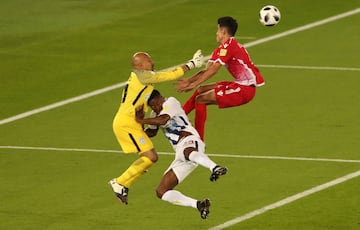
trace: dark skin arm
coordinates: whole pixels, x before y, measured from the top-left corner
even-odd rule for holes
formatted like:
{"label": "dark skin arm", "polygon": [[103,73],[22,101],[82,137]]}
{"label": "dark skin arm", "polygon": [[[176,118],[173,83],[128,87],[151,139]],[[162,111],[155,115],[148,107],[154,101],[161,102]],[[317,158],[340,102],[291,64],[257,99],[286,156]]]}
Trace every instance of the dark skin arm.
{"label": "dark skin arm", "polygon": [[154,118],[140,118],[136,117],[136,121],[140,123],[141,124],[155,125],[159,126],[161,125],[165,125],[166,123],[170,118],[170,116],[166,114],[163,114],[159,116]]}
{"label": "dark skin arm", "polygon": [[171,117],[167,114],[163,114],[159,116],[152,118],[143,118],[145,117],[145,113],[143,109],[143,105],[137,107],[135,113],[135,115],[136,121],[140,123],[140,124],[157,125],[155,126],[165,125],[166,123],[170,118]]}
{"label": "dark skin arm", "polygon": [[[157,117],[151,118],[144,118],[145,114],[145,113],[143,110],[143,105],[142,105],[137,108],[136,109],[135,117],[137,122],[138,122],[143,125],[146,124],[150,125],[154,125],[158,126],[166,124],[170,117],[168,114],[163,114]],[[184,149],[184,155],[187,160],[189,160],[189,156],[193,151],[197,151],[198,150],[192,147],[188,147]],[[147,128],[145,131],[148,136],[151,137],[155,136],[157,134],[158,130],[159,129],[151,129]]]}
{"label": "dark skin arm", "polygon": [[[150,125],[154,125],[158,126],[166,124],[166,123],[170,118],[170,116],[166,114],[161,115],[157,117],[151,118],[145,118],[145,113],[143,110],[143,105],[142,105],[137,108],[136,107],[135,116],[136,121],[143,125],[146,124]],[[151,129],[147,128],[145,131],[148,136],[151,137],[155,136],[157,133],[158,129]]]}
{"label": "dark skin arm", "polygon": [[145,133],[146,133],[148,137],[153,137],[157,135],[159,129],[157,128],[158,129],[154,129],[147,128],[145,129]]}

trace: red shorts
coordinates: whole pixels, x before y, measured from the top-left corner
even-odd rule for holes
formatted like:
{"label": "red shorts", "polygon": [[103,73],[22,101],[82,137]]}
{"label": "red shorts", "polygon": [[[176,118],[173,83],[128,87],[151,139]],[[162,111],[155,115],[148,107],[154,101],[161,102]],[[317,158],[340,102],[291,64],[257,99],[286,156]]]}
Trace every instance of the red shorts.
{"label": "red shorts", "polygon": [[216,83],[215,94],[216,100],[219,108],[225,108],[237,106],[248,103],[250,101],[254,98],[256,91],[256,87],[254,86],[249,86],[241,85],[235,82],[231,82],[226,81],[222,82],[218,82]]}

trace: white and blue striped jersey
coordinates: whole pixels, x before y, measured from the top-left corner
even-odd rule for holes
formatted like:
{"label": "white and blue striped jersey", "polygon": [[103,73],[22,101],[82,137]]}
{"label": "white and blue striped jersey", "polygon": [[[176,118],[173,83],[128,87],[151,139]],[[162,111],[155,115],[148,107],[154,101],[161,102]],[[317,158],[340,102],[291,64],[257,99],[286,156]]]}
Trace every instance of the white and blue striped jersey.
{"label": "white and blue striped jersey", "polygon": [[181,131],[185,131],[193,134],[200,137],[196,129],[193,127],[184,111],[180,103],[177,99],[173,97],[168,97],[163,104],[163,108],[158,115],[167,114],[171,117],[170,118],[166,124],[159,127],[163,130],[165,136],[171,144],[175,151],[177,146],[179,137]]}

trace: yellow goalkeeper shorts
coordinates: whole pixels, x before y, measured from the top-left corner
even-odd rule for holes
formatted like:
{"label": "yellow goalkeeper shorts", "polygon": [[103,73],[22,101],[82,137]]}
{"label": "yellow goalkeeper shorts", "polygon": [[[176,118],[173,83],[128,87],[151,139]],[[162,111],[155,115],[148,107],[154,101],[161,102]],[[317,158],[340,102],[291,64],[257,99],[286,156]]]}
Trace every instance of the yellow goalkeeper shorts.
{"label": "yellow goalkeeper shorts", "polygon": [[129,153],[137,153],[141,154],[142,153],[150,150],[154,148],[153,143],[144,131],[141,124],[137,123],[134,118],[130,117],[122,116],[117,115],[113,122],[113,130],[118,141],[124,153],[128,154]]}

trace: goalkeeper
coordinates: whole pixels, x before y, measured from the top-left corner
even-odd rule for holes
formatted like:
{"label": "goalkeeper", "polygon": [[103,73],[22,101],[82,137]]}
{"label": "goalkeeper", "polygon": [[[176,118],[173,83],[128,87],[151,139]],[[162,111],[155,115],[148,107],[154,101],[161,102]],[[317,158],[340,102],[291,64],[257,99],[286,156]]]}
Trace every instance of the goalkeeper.
{"label": "goalkeeper", "polygon": [[128,205],[128,193],[130,185],[149,169],[158,159],[158,155],[154,148],[153,144],[144,131],[142,125],[135,120],[135,108],[141,105],[145,105],[143,109],[145,113],[148,110],[147,101],[154,88],[153,83],[163,82],[177,79],[182,76],[188,71],[202,66],[204,62],[201,50],[198,50],[190,61],[183,65],[176,67],[172,70],[159,72],[154,71],[154,64],[150,55],[144,52],[138,52],[133,55],[132,60],[133,71],[132,71],[122,94],[121,104],[113,121],[113,130],[118,141],[122,149],[125,154],[137,153],[140,157],[132,163],[129,168],[124,171],[120,177],[112,179],[109,183],[118,199],[122,202]]}

